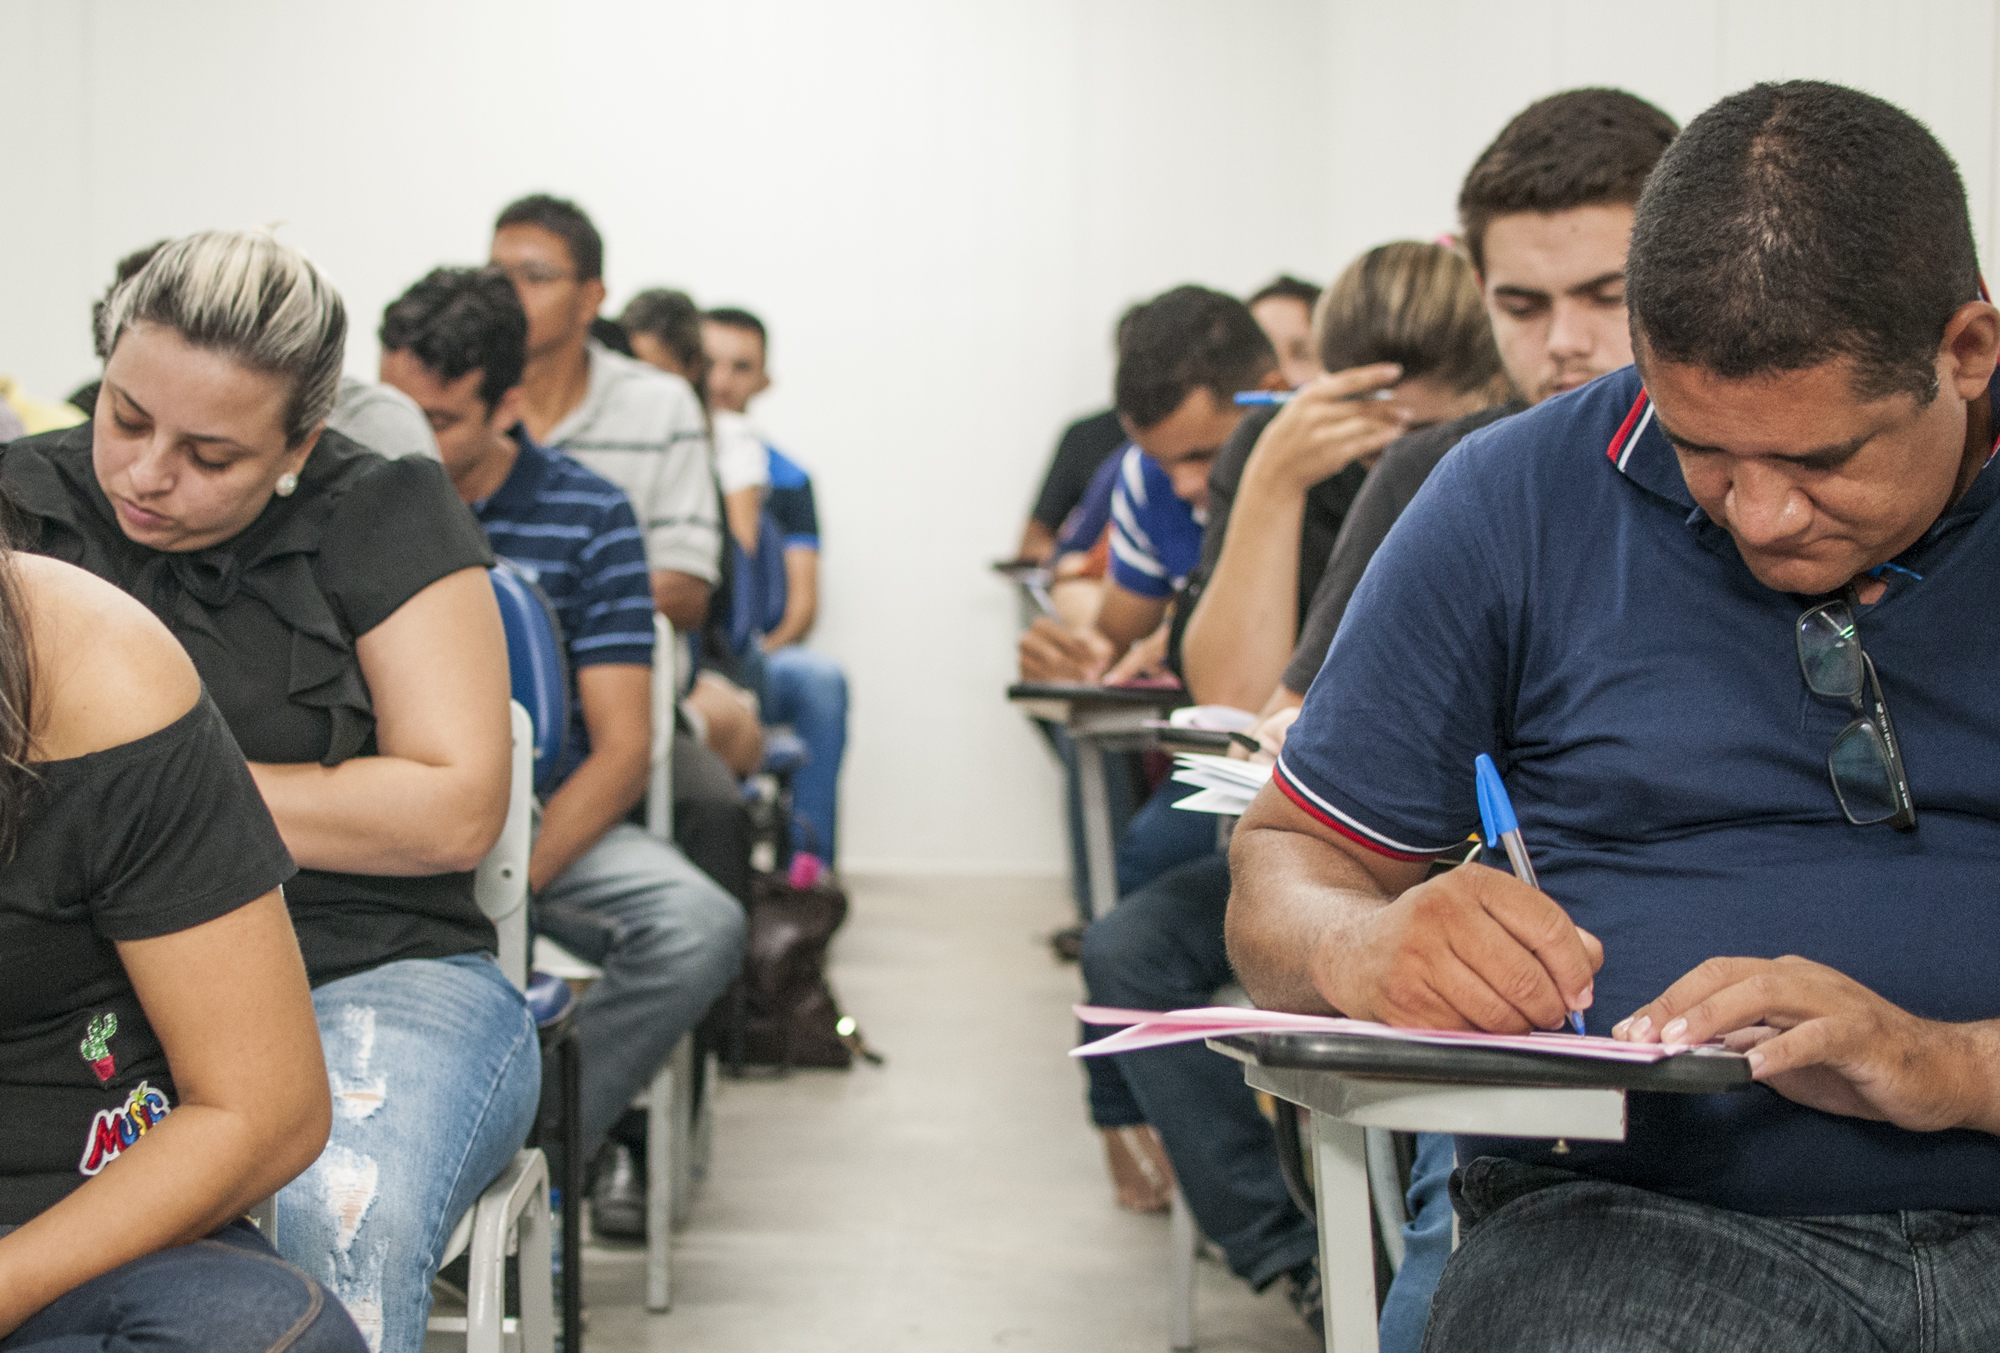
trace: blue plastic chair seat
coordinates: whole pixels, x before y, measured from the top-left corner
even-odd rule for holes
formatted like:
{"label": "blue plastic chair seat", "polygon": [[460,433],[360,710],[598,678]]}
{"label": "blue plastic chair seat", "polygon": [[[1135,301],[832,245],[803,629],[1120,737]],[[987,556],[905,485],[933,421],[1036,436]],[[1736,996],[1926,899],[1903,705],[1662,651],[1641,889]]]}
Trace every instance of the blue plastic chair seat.
{"label": "blue plastic chair seat", "polygon": [[577,996],[566,981],[547,973],[536,971],[530,973],[525,995],[528,1006],[538,1028],[546,1028],[561,1021],[577,1003]]}

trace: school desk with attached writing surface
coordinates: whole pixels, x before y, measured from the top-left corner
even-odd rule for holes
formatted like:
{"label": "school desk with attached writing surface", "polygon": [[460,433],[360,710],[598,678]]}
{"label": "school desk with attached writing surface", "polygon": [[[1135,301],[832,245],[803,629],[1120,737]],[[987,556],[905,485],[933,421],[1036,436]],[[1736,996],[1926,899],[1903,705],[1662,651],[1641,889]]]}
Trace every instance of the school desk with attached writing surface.
{"label": "school desk with attached writing surface", "polygon": [[1599,1061],[1487,1048],[1437,1046],[1314,1032],[1244,1033],[1207,1040],[1209,1048],[1243,1062],[1248,1085],[1309,1111],[1315,1209],[1320,1238],[1323,1305],[1327,1353],[1377,1353],[1377,1309],[1366,1130],[1608,1141],[1625,1139],[1627,1091],[1722,1093],[1744,1090],[1752,1084],[1746,1059],[1717,1049],[1699,1049],[1651,1063]]}
{"label": "school desk with attached writing surface", "polygon": [[1180,686],[1113,686],[1060,682],[1025,682],[1010,686],[1006,695],[1032,717],[1062,724],[1076,745],[1091,911],[1093,917],[1106,914],[1117,904],[1116,849],[1105,777],[1105,753],[1145,750],[1158,746],[1157,734],[1144,725],[1166,711],[1189,702]]}

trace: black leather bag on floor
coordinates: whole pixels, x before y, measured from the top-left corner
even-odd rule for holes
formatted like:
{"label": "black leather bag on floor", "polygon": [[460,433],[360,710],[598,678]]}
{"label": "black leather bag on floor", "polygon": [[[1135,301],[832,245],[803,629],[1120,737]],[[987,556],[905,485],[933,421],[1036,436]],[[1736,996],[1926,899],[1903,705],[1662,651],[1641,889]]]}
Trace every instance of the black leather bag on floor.
{"label": "black leather bag on floor", "polygon": [[[737,1026],[717,1041],[733,1063],[765,1067],[849,1067],[856,1054],[875,1060],[851,1021],[844,1021],[825,976],[828,943],[846,917],[849,903],[843,891],[824,879],[805,889],[794,889],[783,875],[758,874],[753,877],[748,922],[749,936]],[[724,1011],[737,1002],[725,999]]]}

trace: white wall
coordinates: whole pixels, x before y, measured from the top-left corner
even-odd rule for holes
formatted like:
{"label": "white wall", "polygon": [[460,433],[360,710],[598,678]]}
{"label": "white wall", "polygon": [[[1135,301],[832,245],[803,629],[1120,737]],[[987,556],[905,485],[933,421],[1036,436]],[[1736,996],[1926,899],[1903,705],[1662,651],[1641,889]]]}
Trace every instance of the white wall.
{"label": "white wall", "polygon": [[825,613],[814,644],[846,661],[856,697],[843,835],[848,866],[1052,872],[1063,867],[1057,781],[1046,753],[1000,698],[1012,668],[1013,600],[984,565],[1009,553],[1061,423],[1108,401],[1110,324],[1129,301],[1188,279],[1244,290],[1281,267],[1324,270],[1324,87],[1316,73],[1322,0],[1056,0],[529,4],[458,0],[273,5],[259,0],[0,0],[0,114],[14,189],[0,215],[0,368],[53,395],[89,374],[85,311],[121,252],[171,232],[276,221],[332,275],[358,321],[349,365],[370,371],[380,307],[435,262],[482,260],[493,213],[533,188],[574,195],[604,231],[613,308],[642,285],[680,284],[706,303],[747,303],[771,322],[777,386],[757,414],[817,476],[827,541]]}
{"label": "white wall", "polygon": [[1816,75],[1869,87],[1925,117],[1960,160],[1989,259],[1994,243],[1996,22],[1991,2],[1520,0],[1230,0],[599,0],[562,6],[465,0],[272,5],[251,0],[0,0],[0,108],[11,190],[0,216],[0,369],[56,395],[89,373],[85,312],[120,252],[171,232],[276,221],[337,280],[358,320],[350,366],[369,372],[380,306],[434,262],[481,259],[494,210],[532,188],[575,195],[605,231],[613,306],[645,284],[680,284],[706,303],[747,303],[773,324],[776,386],[758,415],[817,474],[828,541],[826,608],[815,644],[848,663],[856,700],[844,837],[849,867],[1041,872],[1062,867],[1057,782],[1045,754],[998,698],[1011,670],[1012,600],[983,566],[1009,550],[1057,428],[1107,398],[1109,324],[1125,303],[1186,279],[1246,290],[1281,268],[1323,278],[1370,244],[1449,229],[1459,177],[1507,117],[1536,96],[1584,83],[1622,84],[1686,119],[1721,94],[1761,78]]}
{"label": "white wall", "polygon": [[1987,272],[1996,279],[1996,152],[1996,71],[2000,71],[2000,32],[1994,0],[1679,0],[1512,0],[1492,4],[1461,0],[1329,0],[1324,69],[1330,108],[1330,163],[1337,196],[1327,235],[1331,257],[1341,260],[1388,238],[1430,236],[1455,226],[1455,200],[1464,171],[1510,116],[1539,96],[1580,85],[1612,85],[1647,98],[1684,123],[1723,95],[1763,80],[1814,78],[1848,84],[1886,97],[1924,120],[1959,162]]}

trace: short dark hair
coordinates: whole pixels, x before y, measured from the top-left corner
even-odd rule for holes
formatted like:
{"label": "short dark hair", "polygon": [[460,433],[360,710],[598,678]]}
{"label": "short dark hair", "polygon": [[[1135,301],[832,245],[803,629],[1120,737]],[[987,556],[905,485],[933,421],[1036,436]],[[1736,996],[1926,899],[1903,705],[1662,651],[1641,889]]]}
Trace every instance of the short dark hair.
{"label": "short dark hair", "polygon": [[495,269],[439,268],[426,275],[386,308],[378,335],[384,352],[407,351],[444,381],[458,380],[474,370],[480,371],[479,398],[489,411],[521,380],[526,358],[527,318],[511,282]]}
{"label": "short dark hair", "polygon": [[1207,389],[1224,402],[1239,392],[1256,388],[1278,365],[1277,353],[1245,304],[1231,296],[1198,286],[1184,284],[1130,310],[1120,324],[1120,355],[1115,383],[1115,408],[1137,428],[1150,428],[1172,415],[1195,389]]}
{"label": "short dark hair", "polygon": [[1485,272],[1484,241],[1487,228],[1497,216],[1529,212],[1547,214],[1593,205],[1623,205],[1637,203],[1649,173],[1679,131],[1673,119],[1655,106],[1621,90],[1586,87],[1539,99],[1512,119],[1475,162],[1464,181],[1458,203],[1464,242],[1475,268]]}
{"label": "short dark hair", "polygon": [[703,318],[708,321],[726,326],[755,332],[768,359],[769,347],[766,327],[759,317],[746,309],[731,307],[720,307],[705,312]]}
{"label": "short dark hair", "polygon": [[627,304],[619,320],[628,334],[648,334],[664,345],[686,371],[699,371],[705,359],[701,328],[703,313],[687,293],[669,288],[650,288],[635,295]]}
{"label": "short dark hair", "polygon": [[1952,158],[1919,120],[1882,99],[1835,84],[1797,81],[1759,85],[1724,99],[1695,119],[1662,161],[1640,202],[1628,259],[1628,307],[1637,351],[1662,361],[1697,366],[1730,380],[1808,368],[1840,357],[1853,360],[1855,393],[1866,400],[1907,391],[1926,404],[1937,392],[1935,360],[1945,327],[1959,306],[1979,298],[1980,275],[1963,186]]}
{"label": "short dark hair", "polygon": [[591,320],[587,335],[606,348],[627,357],[635,356],[627,330],[619,322],[599,314]]}
{"label": "short dark hair", "polygon": [[1281,274],[1249,297],[1245,304],[1252,308],[1268,299],[1279,298],[1296,300],[1302,303],[1310,310],[1317,304],[1321,293],[1321,288],[1302,279],[1286,274]]}
{"label": "short dark hair", "polygon": [[603,248],[601,236],[586,213],[572,202],[546,194],[532,194],[507,205],[496,219],[494,230],[517,225],[536,226],[558,237],[564,242],[578,281],[600,280],[603,269]]}

